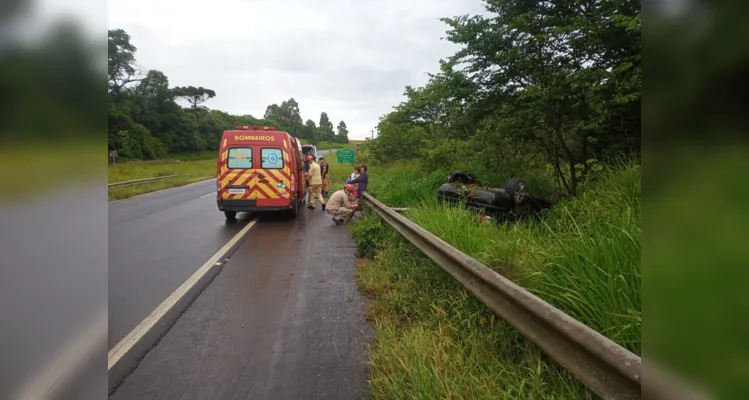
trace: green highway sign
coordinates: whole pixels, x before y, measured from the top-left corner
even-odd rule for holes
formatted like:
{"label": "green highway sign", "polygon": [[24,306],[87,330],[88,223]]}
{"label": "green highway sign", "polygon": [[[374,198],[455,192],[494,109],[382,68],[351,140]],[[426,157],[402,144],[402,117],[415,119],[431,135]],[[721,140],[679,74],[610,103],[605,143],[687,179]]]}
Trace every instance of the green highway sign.
{"label": "green highway sign", "polygon": [[349,163],[353,164],[355,161],[355,151],[353,150],[341,150],[337,151],[337,161],[342,164],[343,163]]}

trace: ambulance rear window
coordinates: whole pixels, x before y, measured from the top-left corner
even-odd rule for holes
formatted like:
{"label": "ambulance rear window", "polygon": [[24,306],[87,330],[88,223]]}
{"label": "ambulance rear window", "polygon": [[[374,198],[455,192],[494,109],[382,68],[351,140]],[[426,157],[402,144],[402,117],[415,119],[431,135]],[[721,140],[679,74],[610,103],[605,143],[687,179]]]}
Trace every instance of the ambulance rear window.
{"label": "ambulance rear window", "polygon": [[227,164],[228,168],[233,169],[252,169],[252,148],[230,148],[229,150]]}
{"label": "ambulance rear window", "polygon": [[261,168],[266,169],[281,169],[284,167],[283,154],[282,150],[279,148],[261,148]]}

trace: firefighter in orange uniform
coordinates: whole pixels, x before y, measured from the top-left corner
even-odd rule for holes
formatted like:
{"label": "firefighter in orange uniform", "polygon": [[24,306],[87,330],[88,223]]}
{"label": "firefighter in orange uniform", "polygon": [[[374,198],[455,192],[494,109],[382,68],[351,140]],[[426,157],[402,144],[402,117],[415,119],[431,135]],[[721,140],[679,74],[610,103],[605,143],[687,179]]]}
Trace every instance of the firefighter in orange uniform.
{"label": "firefighter in orange uniform", "polygon": [[315,162],[313,156],[309,155],[305,158],[309,163],[309,172],[308,176],[309,192],[309,198],[308,209],[313,210],[315,209],[315,196],[319,199],[324,212],[326,208],[325,201],[321,193],[322,185],[323,184],[320,165]]}

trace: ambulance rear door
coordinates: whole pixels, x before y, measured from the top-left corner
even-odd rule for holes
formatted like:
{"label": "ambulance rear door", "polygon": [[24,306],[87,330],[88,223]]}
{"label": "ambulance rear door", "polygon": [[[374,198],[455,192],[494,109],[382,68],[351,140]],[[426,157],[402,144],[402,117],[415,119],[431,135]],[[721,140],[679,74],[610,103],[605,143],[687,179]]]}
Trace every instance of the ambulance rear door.
{"label": "ambulance rear door", "polygon": [[253,200],[257,198],[257,194],[255,189],[257,185],[257,176],[255,166],[255,150],[252,146],[246,145],[235,145],[227,149],[226,154],[226,162],[220,183],[221,189],[221,198],[225,200]]}

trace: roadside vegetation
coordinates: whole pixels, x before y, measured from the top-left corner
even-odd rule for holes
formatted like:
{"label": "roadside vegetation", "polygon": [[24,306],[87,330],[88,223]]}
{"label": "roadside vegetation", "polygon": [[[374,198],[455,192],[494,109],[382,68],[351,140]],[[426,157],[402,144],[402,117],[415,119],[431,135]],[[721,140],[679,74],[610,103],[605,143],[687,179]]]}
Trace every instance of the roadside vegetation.
{"label": "roadside vegetation", "polygon": [[[17,199],[31,195],[40,195],[77,182],[101,180],[103,176],[98,168],[105,159],[103,148],[100,143],[88,140],[58,139],[54,146],[41,146],[37,143],[20,141],[4,143],[0,148],[0,200]],[[42,178],[50,175],[55,178],[48,180]]]}
{"label": "roadside vegetation", "polygon": [[168,161],[149,163],[129,163],[109,165],[108,172],[108,183],[114,183],[139,179],[174,175],[178,176],[160,181],[121,187],[108,188],[108,200],[119,200],[155,191],[179,186],[215,177],[216,171],[215,152],[213,159],[196,161]]}
{"label": "roadside vegetation", "polygon": [[[418,162],[410,161],[383,167],[370,167],[371,194],[389,206],[407,208],[405,216],[452,245],[637,354],[641,352],[640,251],[641,176],[639,166],[630,162],[602,170],[580,195],[556,207],[542,221],[500,225],[479,223],[476,215],[466,210],[436,204],[436,192],[448,172],[443,170],[427,173]],[[496,317],[449,276],[372,213],[367,211],[365,218],[351,227],[362,260],[357,276],[360,289],[372,298],[368,315],[376,328],[378,343],[371,348],[371,390],[376,398],[466,398],[581,398],[589,395],[582,386],[544,357],[538,350]]]}
{"label": "roadside vegetation", "polygon": [[[369,193],[390,207],[406,207],[405,216],[452,245],[637,354],[641,354],[640,181],[640,1],[581,3],[575,0],[564,6],[508,0],[487,1],[487,16],[444,18],[449,28],[446,39],[463,47],[451,58],[440,61],[440,69],[422,88],[406,87],[404,101],[380,119],[377,137],[357,148],[357,164],[368,164],[370,180]],[[369,211],[364,219],[350,226],[362,260],[357,275],[359,288],[372,298],[368,315],[376,326],[377,342],[371,348],[370,390],[375,399],[438,398],[541,398],[574,399],[594,397],[585,388],[494,315],[450,277]],[[475,173],[482,183],[497,187],[513,177],[525,178],[532,193],[545,196],[557,191],[565,199],[539,221],[482,225],[475,213],[437,204],[437,190],[451,172],[459,169]]]}

